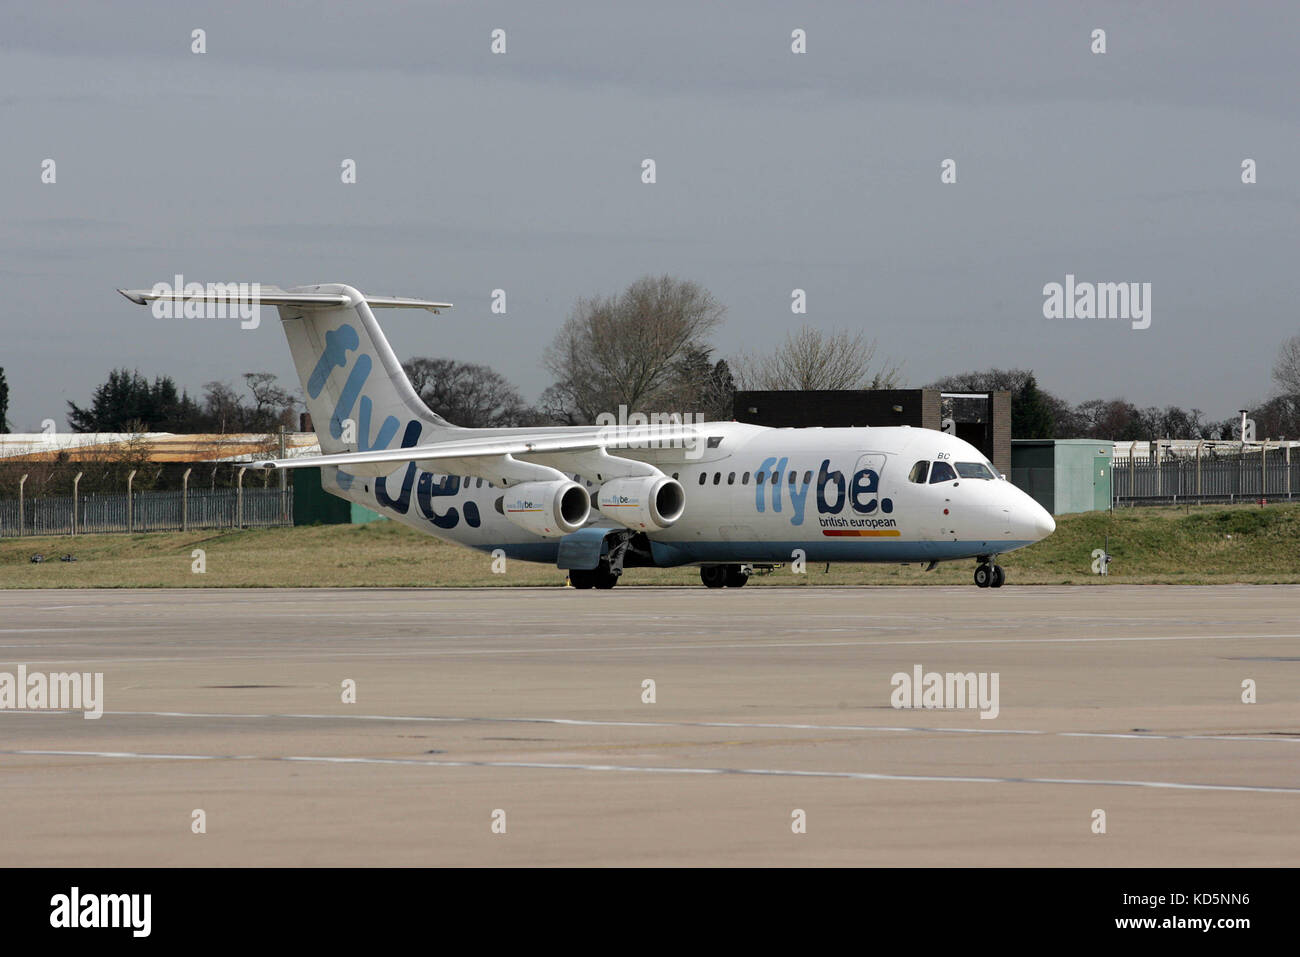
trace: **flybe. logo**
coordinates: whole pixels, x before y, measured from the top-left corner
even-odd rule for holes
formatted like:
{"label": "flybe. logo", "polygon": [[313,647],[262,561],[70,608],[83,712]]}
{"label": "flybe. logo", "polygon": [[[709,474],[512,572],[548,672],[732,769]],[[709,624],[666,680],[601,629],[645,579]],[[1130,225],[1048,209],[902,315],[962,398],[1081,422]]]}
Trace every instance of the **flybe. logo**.
{"label": "flybe. logo", "polygon": [[[398,418],[387,415],[376,431],[372,432],[373,401],[361,393],[374,366],[370,354],[358,353],[329,419],[329,434],[336,440],[343,436],[344,421],[352,417],[354,408],[359,408],[356,420],[356,451],[366,451],[390,448],[400,429]],[[396,495],[389,493],[386,477],[375,480],[375,494],[379,506],[404,514],[410,512],[413,491],[416,505],[422,515],[435,527],[446,530],[461,524],[462,512],[453,505],[440,513],[433,502],[437,498],[457,495],[461,489],[461,477],[445,475],[435,484],[433,474],[419,470],[414,462],[409,462],[404,472],[401,486]],[[325,334],[325,346],[308,380],[307,391],[310,398],[319,398],[334,368],[347,368],[349,353],[360,350],[360,337],[352,325],[346,323]],[[418,444],[424,426],[413,418],[407,421],[399,447],[408,448]],[[481,517],[476,502],[467,501],[462,504],[465,524],[475,528],[481,526]],[[340,489],[349,490],[355,483],[355,476],[341,470],[336,474]]]}
{"label": "flybe. logo", "polygon": [[782,481],[788,469],[788,458],[769,457],[762,462],[756,474],[755,507],[760,514],[766,512],[770,503],[772,513],[783,513],[787,498],[791,513],[791,525],[798,526],[803,524],[810,489],[816,488],[815,502],[819,516],[839,516],[848,507],[851,515],[866,516],[892,513],[893,503],[889,497],[879,497],[879,474],[871,468],[859,469],[848,480],[840,470],[830,471],[830,459],[824,459],[814,480],[804,480],[795,472],[793,481]]}

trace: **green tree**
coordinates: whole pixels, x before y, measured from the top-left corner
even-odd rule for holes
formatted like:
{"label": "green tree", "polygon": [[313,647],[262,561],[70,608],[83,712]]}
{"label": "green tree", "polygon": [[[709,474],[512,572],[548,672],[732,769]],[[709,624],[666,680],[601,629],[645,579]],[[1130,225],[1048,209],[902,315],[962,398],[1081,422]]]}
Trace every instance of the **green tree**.
{"label": "green tree", "polygon": [[198,405],[167,376],[158,376],[151,383],[136,370],[121,369],[111,370],[107,381],[93,391],[90,406],[83,408],[70,401],[67,419],[73,430],[80,432],[127,432],[130,426],[141,426],[150,431],[184,432],[192,430],[201,415]]}
{"label": "green tree", "polygon": [[7,418],[9,399],[9,388],[4,373],[4,369],[0,366],[0,433],[6,433],[10,430]]}
{"label": "green tree", "polygon": [[1049,397],[1038,389],[1035,377],[1031,373],[1018,391],[1012,398],[1011,419],[1012,436],[1016,438],[1033,439],[1044,439],[1053,438],[1055,422]]}

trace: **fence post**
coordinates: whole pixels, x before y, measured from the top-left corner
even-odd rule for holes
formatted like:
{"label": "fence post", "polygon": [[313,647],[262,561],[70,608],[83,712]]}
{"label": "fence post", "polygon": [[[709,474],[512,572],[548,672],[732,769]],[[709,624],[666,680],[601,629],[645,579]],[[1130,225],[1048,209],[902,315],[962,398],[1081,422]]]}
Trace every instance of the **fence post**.
{"label": "fence post", "polygon": [[1291,444],[1285,446],[1284,458],[1286,470],[1286,494],[1289,501],[1292,497],[1291,456]]}
{"label": "fence post", "polygon": [[19,484],[19,521],[18,536],[20,537],[24,534],[25,526],[25,508],[24,489],[25,483],[28,477],[28,473],[24,473],[21,478]]}
{"label": "fence post", "polygon": [[1198,441],[1196,448],[1196,491],[1197,503],[1201,504],[1202,487],[1201,470],[1201,462],[1203,441]]}
{"label": "fence post", "polygon": [[71,528],[71,536],[77,535],[78,520],[78,509],[79,483],[83,475],[83,472],[78,472],[74,478],[73,485],[72,505]]}
{"label": "fence post", "polygon": [[243,488],[242,483],[247,467],[242,467],[238,470],[237,483],[236,516],[236,528],[243,528]]}
{"label": "fence post", "polygon": [[187,468],[183,474],[182,481],[182,531],[188,531],[188,483],[192,468]]}
{"label": "fence post", "polygon": [[133,469],[128,475],[127,480],[127,533],[133,532],[133,480],[138,471]]}
{"label": "fence post", "polygon": [[1130,505],[1135,504],[1136,498],[1136,486],[1135,459],[1136,441],[1132,441],[1130,448],[1130,454],[1129,458],[1130,466],[1130,486],[1129,490],[1130,500]]}
{"label": "fence post", "polygon": [[[278,469],[279,474],[280,498],[280,520],[282,525],[287,523],[287,469]],[[286,427],[281,423],[279,430],[279,457],[283,460],[286,456]]]}
{"label": "fence post", "polygon": [[1268,439],[1265,439],[1261,446],[1261,500],[1267,499],[1267,481],[1266,460]]}

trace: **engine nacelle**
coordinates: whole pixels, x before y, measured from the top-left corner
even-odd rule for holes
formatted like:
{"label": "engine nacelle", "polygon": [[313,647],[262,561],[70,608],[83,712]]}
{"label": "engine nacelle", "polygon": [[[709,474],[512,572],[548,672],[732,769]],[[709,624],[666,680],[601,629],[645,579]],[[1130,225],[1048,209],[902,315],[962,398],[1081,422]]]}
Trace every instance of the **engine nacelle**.
{"label": "engine nacelle", "polygon": [[591,511],[591,500],[586,488],[570,480],[559,480],[552,482],[528,482],[509,487],[504,492],[501,503],[501,510],[506,519],[520,527],[543,537],[560,537],[578,530],[586,524]]}
{"label": "engine nacelle", "polygon": [[683,514],[685,505],[685,493],[679,482],[671,477],[661,476],[614,479],[604,483],[598,490],[597,505],[603,515],[629,528],[640,530],[650,530],[666,528],[674,524]]}

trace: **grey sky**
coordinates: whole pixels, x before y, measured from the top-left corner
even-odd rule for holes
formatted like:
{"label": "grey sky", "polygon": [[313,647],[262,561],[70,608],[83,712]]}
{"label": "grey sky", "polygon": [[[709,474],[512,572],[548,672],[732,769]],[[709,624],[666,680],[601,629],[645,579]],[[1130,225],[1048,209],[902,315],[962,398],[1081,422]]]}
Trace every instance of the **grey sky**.
{"label": "grey sky", "polygon": [[[274,321],[248,332],[229,322],[162,322],[114,293],[184,274],[188,281],[348,282],[367,292],[452,299],[458,307],[442,316],[391,311],[379,315],[399,355],[444,355],[493,365],[532,399],[550,382],[539,358],[577,297],[618,291],[639,275],[665,272],[704,283],[729,309],[715,342],[720,356],[775,346],[791,326],[790,290],[806,288],[811,324],[868,330],[912,386],[973,367],[1033,367],[1042,386],[1072,401],[1121,395],[1140,404],[1195,406],[1220,419],[1266,394],[1277,345],[1300,329],[1292,286],[1300,235],[1299,8],[1293,3],[437,3],[67,3],[0,6],[0,268],[7,299],[0,323],[14,429],[33,430],[87,396],[115,365],[170,375],[196,395],[204,382],[266,369],[297,385],[283,338]],[[1112,320],[1044,320],[1042,287],[1070,273],[1082,280],[1152,282],[1153,324],[1143,332]],[[489,32],[507,30],[508,54],[490,55]],[[509,314],[492,316],[489,294],[505,288]],[[1241,184],[1240,162],[1257,160],[1259,184]],[[807,30],[808,54],[790,53],[790,31]],[[639,182],[644,157],[657,160],[658,184]],[[207,54],[189,53],[193,28],[207,30]],[[957,184],[940,184],[940,162],[957,160]],[[357,160],[357,184],[340,183],[342,159]],[[1092,55],[1089,34],[1106,29],[1108,53]],[[57,184],[39,182],[44,158],[57,160]]]}

